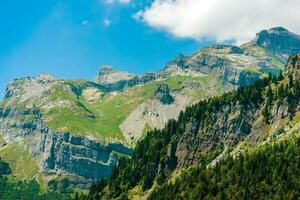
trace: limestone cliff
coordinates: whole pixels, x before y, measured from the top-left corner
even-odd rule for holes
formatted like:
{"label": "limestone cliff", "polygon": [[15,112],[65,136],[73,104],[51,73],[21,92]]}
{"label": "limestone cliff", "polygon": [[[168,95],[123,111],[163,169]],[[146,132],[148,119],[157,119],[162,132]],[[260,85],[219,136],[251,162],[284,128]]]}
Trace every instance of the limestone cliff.
{"label": "limestone cliff", "polygon": [[1,137],[5,140],[6,145],[20,141],[25,145],[33,157],[37,160],[41,173],[49,180],[55,177],[67,177],[77,186],[85,187],[87,184],[97,180],[101,177],[108,177],[120,154],[130,155],[131,150],[118,143],[106,143],[100,142],[94,139],[81,136],[74,136],[68,133],[62,133],[51,130],[43,123],[41,113],[36,109],[31,109],[5,108],[0,110],[0,129]]}
{"label": "limestone cliff", "polygon": [[132,74],[130,74],[126,72],[119,71],[110,66],[106,65],[100,67],[98,75],[93,79],[94,81],[94,82],[105,85],[106,84],[112,84],[121,81],[126,81],[131,79],[135,76]]}

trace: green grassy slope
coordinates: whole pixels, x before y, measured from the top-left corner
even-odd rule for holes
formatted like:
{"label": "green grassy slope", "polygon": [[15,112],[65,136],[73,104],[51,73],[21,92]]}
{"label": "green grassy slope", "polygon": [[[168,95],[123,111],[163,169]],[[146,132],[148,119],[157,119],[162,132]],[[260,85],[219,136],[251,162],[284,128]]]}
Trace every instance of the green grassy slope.
{"label": "green grassy slope", "polygon": [[45,190],[47,189],[47,186],[43,179],[36,161],[28,151],[22,144],[14,143],[12,143],[6,146],[5,146],[0,149],[0,156],[5,162],[9,163],[10,166],[13,174],[8,177],[12,179],[23,180],[30,180],[34,179],[40,184],[42,189]]}
{"label": "green grassy slope", "polygon": [[[112,138],[120,140],[124,140],[123,136],[119,128],[119,126],[134,109],[143,102],[153,97],[156,89],[158,85],[164,83],[168,85],[172,91],[178,91],[182,89],[187,81],[199,82],[200,88],[194,89],[185,89],[183,92],[194,100],[203,98],[209,91],[213,95],[222,93],[224,87],[218,79],[211,75],[209,76],[198,77],[182,76],[176,76],[163,80],[156,81],[146,84],[136,86],[132,88],[128,88],[124,91],[112,93],[103,92],[100,98],[94,102],[89,102],[84,98],[83,91],[88,88],[84,82],[65,82],[67,84],[71,84],[75,91],[80,91],[76,94],[59,87],[54,88],[54,92],[50,96],[50,100],[55,101],[66,100],[72,102],[73,106],[70,108],[55,107],[43,113],[46,122],[49,127],[55,130],[69,132],[73,134],[88,135],[92,135],[101,139]],[[210,85],[216,89],[214,90],[206,91],[209,89],[206,85]]]}

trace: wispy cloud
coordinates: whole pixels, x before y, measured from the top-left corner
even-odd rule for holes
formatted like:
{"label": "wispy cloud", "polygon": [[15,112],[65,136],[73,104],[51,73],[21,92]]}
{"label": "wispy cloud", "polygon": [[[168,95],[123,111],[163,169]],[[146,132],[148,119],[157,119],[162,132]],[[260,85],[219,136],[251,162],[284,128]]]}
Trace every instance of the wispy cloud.
{"label": "wispy cloud", "polygon": [[104,19],[103,22],[104,26],[107,27],[111,25],[111,20],[107,19]]}
{"label": "wispy cloud", "polygon": [[283,26],[293,31],[300,33],[300,0],[256,0],[252,1],[230,0],[155,0],[149,7],[141,10],[134,15],[135,19],[142,21],[152,27],[163,30],[176,37],[187,38],[192,38],[198,40],[205,38],[210,38],[221,42],[227,40],[236,40],[238,43],[249,40],[257,31],[275,26]]}
{"label": "wispy cloud", "polygon": [[128,4],[132,2],[132,0],[104,0],[105,3],[110,4],[118,3],[121,4]]}
{"label": "wispy cloud", "polygon": [[87,20],[84,20],[80,23],[85,26],[90,24],[91,23]]}

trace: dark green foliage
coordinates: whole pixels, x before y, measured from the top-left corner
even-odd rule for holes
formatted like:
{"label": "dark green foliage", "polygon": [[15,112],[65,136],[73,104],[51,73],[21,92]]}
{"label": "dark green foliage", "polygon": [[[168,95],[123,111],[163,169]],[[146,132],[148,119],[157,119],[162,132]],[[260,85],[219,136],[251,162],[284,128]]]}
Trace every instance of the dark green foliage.
{"label": "dark green foliage", "polygon": [[106,179],[102,178],[97,182],[92,184],[89,192],[88,195],[86,195],[83,193],[82,193],[79,195],[76,191],[75,195],[74,200],[98,200],[103,199],[101,198],[105,195],[103,191],[103,190],[107,185],[108,183]]}
{"label": "dark green foliage", "polygon": [[284,78],[283,73],[282,75],[282,71],[281,69],[278,76],[278,80],[283,80]]}
{"label": "dark green foliage", "polygon": [[40,192],[40,187],[38,183],[34,180],[28,182],[20,181],[14,180],[16,181],[8,180],[8,178],[4,176],[0,176],[0,200],[66,200],[70,199],[70,194],[68,193],[51,192],[43,193]]}
{"label": "dark green foliage", "polygon": [[92,184],[90,191],[86,199],[89,200],[99,200],[102,196],[101,191],[106,187],[108,183],[105,179],[101,178],[97,183]]}
{"label": "dark green foliage", "polygon": [[281,83],[277,86],[275,91],[272,90],[271,84],[270,83],[266,91],[266,102],[263,108],[263,115],[266,123],[269,123],[270,117],[270,111],[274,103],[274,102],[281,103],[286,100],[289,110],[288,110],[290,114],[291,119],[294,116],[295,110],[300,98],[300,85],[299,80],[295,81],[292,76],[288,75],[288,84],[285,84]]}
{"label": "dark green foliage", "polygon": [[11,170],[8,163],[7,163],[0,158],[0,176],[3,175],[7,175],[11,173]]}
{"label": "dark green foliage", "polygon": [[284,98],[286,96],[286,92],[283,84],[280,84],[278,88],[277,95],[278,98]]}
{"label": "dark green foliage", "polygon": [[[114,198],[122,196],[126,196],[127,191],[138,185],[141,185],[143,190],[151,188],[155,179],[159,184],[163,184],[168,177],[175,168],[177,164],[177,159],[174,152],[171,151],[171,155],[166,156],[168,146],[176,145],[176,141],[184,132],[187,123],[192,119],[200,123],[209,123],[209,117],[211,113],[221,111],[224,105],[230,105],[234,102],[238,103],[243,106],[241,112],[247,112],[248,107],[259,107],[265,100],[265,87],[268,86],[269,90],[268,97],[271,99],[269,103],[271,106],[274,95],[270,85],[275,82],[279,82],[279,78],[274,77],[258,80],[253,86],[247,86],[239,88],[237,91],[230,92],[221,96],[202,101],[192,106],[188,107],[185,111],[180,113],[177,121],[171,120],[167,123],[165,128],[161,130],[154,130],[148,133],[146,137],[137,144],[131,159],[127,158],[120,159],[118,165],[113,171],[112,175],[109,182],[109,198]],[[204,166],[207,164],[220,153],[222,152],[222,149],[216,149],[216,151],[203,157],[202,161]]]}
{"label": "dark green foliage", "polygon": [[28,182],[16,180],[9,180],[5,175],[11,174],[11,170],[8,163],[4,162],[0,157],[0,200],[66,200],[70,199],[70,193],[63,193],[53,192],[41,193],[39,184],[34,180],[28,181]]}
{"label": "dark green foliage", "polygon": [[253,152],[249,152],[245,154],[241,154],[236,160],[230,157],[220,162],[216,167],[207,169],[203,167],[199,167],[188,170],[182,174],[176,179],[175,183],[171,184],[166,183],[155,190],[151,195],[149,199],[158,200],[168,200],[187,199],[189,200],[214,199],[300,199],[300,138],[289,141],[285,141],[278,144],[265,146]]}
{"label": "dark green foliage", "polygon": [[48,182],[48,186],[51,190],[56,191],[63,191],[67,189],[68,187],[69,189],[70,183],[69,179],[65,178],[59,180],[55,179],[51,180]]}

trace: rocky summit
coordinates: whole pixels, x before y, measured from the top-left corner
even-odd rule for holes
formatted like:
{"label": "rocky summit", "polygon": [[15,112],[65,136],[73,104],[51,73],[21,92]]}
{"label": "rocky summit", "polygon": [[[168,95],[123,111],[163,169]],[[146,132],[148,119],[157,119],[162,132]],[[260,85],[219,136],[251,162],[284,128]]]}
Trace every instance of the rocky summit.
{"label": "rocky summit", "polygon": [[288,31],[288,30],[282,27],[276,27],[268,30],[264,30],[258,33],[252,43],[254,43],[265,48],[277,56],[281,59],[285,61],[289,58],[289,56],[297,53],[300,52],[300,36]]}
{"label": "rocky summit", "polygon": [[[177,119],[184,109],[202,100],[235,90],[241,86],[251,85],[259,79],[267,77],[270,73],[276,76],[286,69],[287,57],[299,50],[300,37],[280,27],[262,31],[251,41],[240,46],[228,45],[213,45],[202,49],[189,56],[180,55],[170,61],[158,72],[136,75],[125,72],[121,72],[109,66],[102,66],[93,81],[61,79],[45,74],[34,77],[19,78],[8,84],[5,97],[1,103],[0,114],[0,157],[9,163],[14,165],[13,172],[17,178],[29,180],[34,178],[47,187],[54,188],[53,183],[68,179],[74,186],[84,188],[101,177],[108,177],[111,173],[113,168],[120,158],[131,156],[132,148],[152,130],[156,128],[161,129],[171,119]],[[176,155],[177,159],[176,167],[188,166],[202,159],[198,151],[217,152],[224,151],[227,147],[235,145],[243,139],[253,145],[269,137],[259,135],[257,130],[266,130],[259,116],[262,111],[252,104],[247,108],[251,113],[241,112],[242,104],[226,104],[219,110],[206,117],[213,123],[207,126],[191,121],[185,125],[185,131],[175,143],[170,143],[167,148],[168,154],[162,159],[168,159],[168,155]],[[284,102],[281,106],[273,104],[269,121],[272,125],[272,131],[280,127],[281,119],[288,119],[288,108]],[[295,68],[299,64],[296,58],[292,57],[286,70],[295,80],[300,74]],[[20,161],[20,157],[25,158],[30,165]],[[194,148],[189,148],[191,143],[197,143]],[[29,175],[24,175],[23,171],[30,171]],[[216,143],[212,138],[224,143]],[[217,132],[221,134],[211,134]]]}
{"label": "rocky summit", "polygon": [[119,71],[115,69],[111,66],[108,65],[104,65],[100,67],[99,71],[98,76],[97,75],[94,79],[93,78],[94,82],[101,84],[112,84],[120,81],[129,80],[133,78],[135,76],[126,72]]}

